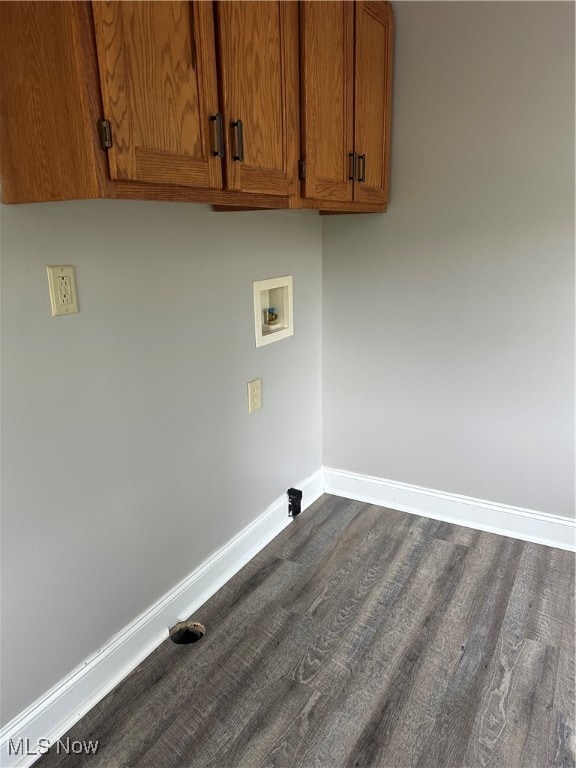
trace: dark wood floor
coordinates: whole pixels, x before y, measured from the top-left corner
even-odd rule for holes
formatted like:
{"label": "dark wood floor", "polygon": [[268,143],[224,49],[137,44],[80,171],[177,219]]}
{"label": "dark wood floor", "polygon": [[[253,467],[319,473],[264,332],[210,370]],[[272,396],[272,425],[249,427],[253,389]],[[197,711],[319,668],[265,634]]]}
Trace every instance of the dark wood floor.
{"label": "dark wood floor", "polygon": [[45,755],[37,764],[38,768],[203,768],[432,768],[547,768],[574,766],[574,555],[570,553],[326,495],[281,534],[193,616],[208,628],[203,641],[180,647],[168,640],[68,733],[71,739],[99,739],[101,748],[95,756]]}

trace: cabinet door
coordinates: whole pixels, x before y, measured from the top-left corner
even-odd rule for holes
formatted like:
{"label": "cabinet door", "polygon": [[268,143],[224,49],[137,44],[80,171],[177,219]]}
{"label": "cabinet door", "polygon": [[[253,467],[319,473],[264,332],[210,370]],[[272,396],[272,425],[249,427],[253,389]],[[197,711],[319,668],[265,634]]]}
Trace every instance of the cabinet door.
{"label": "cabinet door", "polygon": [[83,3],[0,2],[0,144],[1,196],[3,203],[20,203],[100,197],[106,191],[106,161],[97,143],[96,126],[101,114],[101,106],[91,93],[98,91],[93,69],[94,58],[92,24],[90,7]]}
{"label": "cabinet door", "polygon": [[120,0],[92,2],[105,118],[111,123],[113,146],[108,150],[111,179],[182,185],[205,188],[222,188],[221,159],[212,153],[212,133],[216,123],[209,118],[218,112],[218,103],[212,2],[151,1],[127,2]]}
{"label": "cabinet door", "polygon": [[306,176],[303,186],[303,197],[337,201],[352,201],[351,156],[354,149],[353,125],[354,43],[354,2],[324,2],[301,2],[300,7],[301,78],[302,151],[306,163]]}
{"label": "cabinet door", "polygon": [[355,148],[358,155],[358,180],[355,184],[354,200],[367,203],[388,203],[390,144],[392,37],[392,9],[388,2],[369,1],[356,3],[355,97]]}
{"label": "cabinet door", "polygon": [[226,172],[226,189],[256,193],[287,195],[295,193],[298,153],[298,75],[297,4],[290,0],[265,2],[245,0],[241,2],[216,2],[216,9],[221,99],[225,118]]}

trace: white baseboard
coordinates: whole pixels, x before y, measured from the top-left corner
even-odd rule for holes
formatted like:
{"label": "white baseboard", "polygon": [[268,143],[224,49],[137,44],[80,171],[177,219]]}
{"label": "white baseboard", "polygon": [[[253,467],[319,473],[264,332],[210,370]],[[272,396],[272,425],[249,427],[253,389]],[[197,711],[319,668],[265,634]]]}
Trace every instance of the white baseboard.
{"label": "white baseboard", "polygon": [[576,520],[531,510],[440,491],[384,479],[324,467],[324,491],[328,493],[443,521],[571,551],[576,551]]}
{"label": "white baseboard", "polygon": [[[254,521],[169,592],[112,638],[105,646],[88,658],[65,678],[4,727],[0,732],[0,768],[25,768],[33,764],[42,752],[36,752],[39,742],[43,749],[47,742],[54,743],[125,677],[168,636],[168,628],[191,615],[267,544],[289,524],[287,496],[283,495]],[[303,511],[323,494],[323,472],[319,470],[297,486],[303,491],[302,507]],[[22,746],[18,754],[10,754],[16,745]]]}
{"label": "white baseboard", "polygon": [[[0,768],[26,768],[34,763],[39,754],[9,754],[9,744],[21,745],[32,753],[41,739],[54,743],[162,642],[168,635],[168,628],[178,621],[191,615],[268,543],[289,524],[286,496],[281,496],[261,515],[179,584],[110,640],[104,647],[87,659],[58,684],[0,730]],[[418,515],[572,551],[576,551],[576,521],[559,516],[325,467],[298,485],[303,491],[302,510],[306,509],[325,492]]]}

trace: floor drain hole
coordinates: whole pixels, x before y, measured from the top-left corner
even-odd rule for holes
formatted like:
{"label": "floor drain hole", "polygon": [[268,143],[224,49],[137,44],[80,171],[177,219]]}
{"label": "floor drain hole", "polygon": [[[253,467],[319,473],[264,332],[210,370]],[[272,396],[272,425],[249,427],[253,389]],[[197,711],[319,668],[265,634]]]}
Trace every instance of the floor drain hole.
{"label": "floor drain hole", "polygon": [[175,625],[170,631],[170,639],[176,644],[189,644],[197,642],[205,635],[206,630],[203,625],[192,621],[184,621]]}

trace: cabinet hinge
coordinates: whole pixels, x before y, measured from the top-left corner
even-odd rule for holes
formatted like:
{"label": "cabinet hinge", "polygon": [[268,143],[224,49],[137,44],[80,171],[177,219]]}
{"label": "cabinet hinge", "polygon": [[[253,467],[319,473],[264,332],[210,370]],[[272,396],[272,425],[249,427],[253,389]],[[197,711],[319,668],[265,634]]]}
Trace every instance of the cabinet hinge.
{"label": "cabinet hinge", "polygon": [[110,121],[106,119],[101,119],[98,124],[101,147],[105,150],[112,147],[112,135]]}
{"label": "cabinet hinge", "polygon": [[298,161],[298,172],[299,180],[305,180],[306,178],[306,161],[302,159]]}

